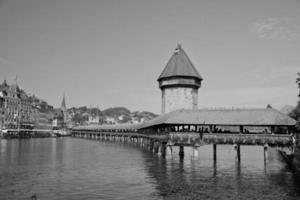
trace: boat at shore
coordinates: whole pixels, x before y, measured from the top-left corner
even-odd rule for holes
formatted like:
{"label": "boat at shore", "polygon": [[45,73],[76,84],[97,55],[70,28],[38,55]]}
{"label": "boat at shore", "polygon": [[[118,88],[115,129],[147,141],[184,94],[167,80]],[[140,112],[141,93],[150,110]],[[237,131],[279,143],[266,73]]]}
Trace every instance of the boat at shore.
{"label": "boat at shore", "polygon": [[65,128],[64,129],[60,129],[56,130],[53,131],[55,136],[58,137],[64,137],[71,136],[71,131]]}

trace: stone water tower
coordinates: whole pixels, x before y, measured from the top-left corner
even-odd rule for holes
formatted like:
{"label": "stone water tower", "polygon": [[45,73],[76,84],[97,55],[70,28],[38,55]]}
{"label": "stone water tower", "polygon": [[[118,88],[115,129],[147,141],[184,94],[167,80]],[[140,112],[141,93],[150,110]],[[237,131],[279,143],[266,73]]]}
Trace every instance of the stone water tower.
{"label": "stone water tower", "polygon": [[159,86],[162,92],[162,114],[167,113],[174,110],[181,109],[198,109],[198,90],[201,85],[201,81],[203,80],[201,76],[193,65],[189,58],[185,52],[181,47],[181,45],[178,45],[169,61],[159,77],[157,81],[159,82]]}

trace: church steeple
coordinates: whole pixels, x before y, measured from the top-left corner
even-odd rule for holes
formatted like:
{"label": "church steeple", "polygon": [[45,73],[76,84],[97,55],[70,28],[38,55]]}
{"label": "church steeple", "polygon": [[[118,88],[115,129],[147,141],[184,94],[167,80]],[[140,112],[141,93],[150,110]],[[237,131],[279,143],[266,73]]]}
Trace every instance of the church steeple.
{"label": "church steeple", "polygon": [[67,109],[65,99],[65,93],[63,96],[62,103],[60,109],[62,111],[63,115],[63,121],[65,126],[66,126],[68,119]]}
{"label": "church steeple", "polygon": [[61,105],[61,109],[66,109],[65,97],[65,93],[63,96],[62,104]]}

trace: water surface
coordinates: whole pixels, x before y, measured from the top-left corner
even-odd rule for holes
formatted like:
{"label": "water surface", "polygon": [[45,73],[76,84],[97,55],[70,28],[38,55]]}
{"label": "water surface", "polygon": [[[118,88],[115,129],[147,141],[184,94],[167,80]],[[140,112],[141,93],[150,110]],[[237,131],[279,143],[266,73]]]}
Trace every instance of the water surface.
{"label": "water surface", "polygon": [[35,195],[40,199],[149,199],[244,199],[300,199],[300,178],[283,162],[275,149],[269,149],[268,156],[264,163],[263,148],[258,146],[241,146],[241,164],[237,162],[235,149],[230,145],[217,146],[217,162],[213,162],[212,145],[207,145],[199,148],[199,155],[198,159],[192,158],[191,148],[185,148],[185,158],[181,161],[178,156],[178,149],[174,147],[173,156],[168,155],[165,159],[149,152],[135,145],[116,142],[99,142],[91,140],[72,138],[46,138],[42,139],[12,140],[0,140],[0,199],[29,199]]}

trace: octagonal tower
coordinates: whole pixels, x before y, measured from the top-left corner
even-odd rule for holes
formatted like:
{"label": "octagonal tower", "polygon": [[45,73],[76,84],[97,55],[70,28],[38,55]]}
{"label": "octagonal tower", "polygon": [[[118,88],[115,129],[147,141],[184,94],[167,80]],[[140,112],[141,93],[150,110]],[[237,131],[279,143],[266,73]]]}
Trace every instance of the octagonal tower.
{"label": "octagonal tower", "polygon": [[159,82],[159,86],[162,92],[162,114],[167,113],[174,110],[181,109],[198,109],[198,90],[201,85],[201,81],[203,80],[201,76],[193,65],[189,58],[185,52],[181,47],[181,45],[178,45],[169,61],[159,77],[157,81]]}

